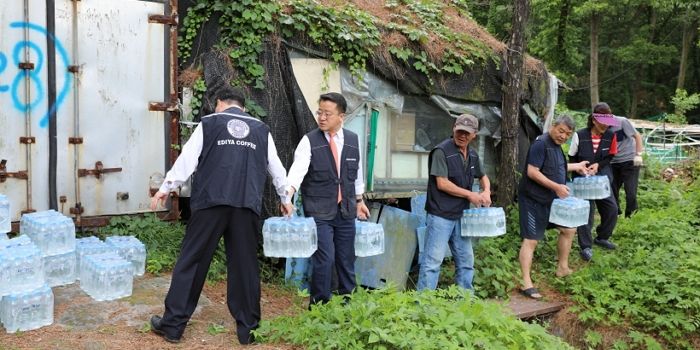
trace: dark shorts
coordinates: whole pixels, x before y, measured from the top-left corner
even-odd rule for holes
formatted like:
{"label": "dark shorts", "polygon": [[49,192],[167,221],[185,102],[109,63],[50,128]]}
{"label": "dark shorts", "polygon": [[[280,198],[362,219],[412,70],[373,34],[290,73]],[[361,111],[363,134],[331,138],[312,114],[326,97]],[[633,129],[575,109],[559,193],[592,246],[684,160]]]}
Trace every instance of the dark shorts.
{"label": "dark shorts", "polygon": [[545,204],[538,202],[527,196],[519,196],[518,200],[519,206],[519,212],[520,234],[522,238],[533,240],[542,240],[547,229],[557,228],[559,226],[549,222],[549,219],[551,207],[551,202]]}

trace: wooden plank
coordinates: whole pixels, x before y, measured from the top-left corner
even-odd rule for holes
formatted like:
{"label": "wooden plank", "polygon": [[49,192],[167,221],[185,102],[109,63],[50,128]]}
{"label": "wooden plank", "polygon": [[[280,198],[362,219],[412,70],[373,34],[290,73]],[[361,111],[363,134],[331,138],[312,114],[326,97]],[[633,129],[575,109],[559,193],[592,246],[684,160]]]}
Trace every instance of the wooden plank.
{"label": "wooden plank", "polygon": [[565,304],[557,301],[537,300],[523,296],[516,292],[511,295],[511,297],[506,307],[512,310],[514,315],[520,319],[526,319],[554,313],[564,308]]}

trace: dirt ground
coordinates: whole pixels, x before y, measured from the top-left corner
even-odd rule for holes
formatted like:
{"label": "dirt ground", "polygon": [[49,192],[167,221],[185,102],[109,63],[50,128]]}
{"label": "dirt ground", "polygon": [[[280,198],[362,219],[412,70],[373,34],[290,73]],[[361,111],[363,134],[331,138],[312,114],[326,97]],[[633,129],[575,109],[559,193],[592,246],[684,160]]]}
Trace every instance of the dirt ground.
{"label": "dirt ground", "polygon": [[[226,281],[205,286],[197,308],[179,344],[169,344],[148,329],[148,321],[151,315],[161,315],[163,311],[163,301],[169,285],[170,276],[154,276],[148,275],[134,279],[134,287],[132,296],[114,301],[97,302],[93,300],[81,290],[77,282],[68,286],[54,287],[54,321],[52,325],[35,330],[10,334],[6,333],[4,328],[0,328],[0,350],[39,349],[73,350],[142,349],[298,349],[284,344],[258,344],[246,346],[239,346],[235,332],[235,323],[226,306]],[[263,319],[270,319],[280,315],[293,313],[301,307],[298,298],[291,290],[286,290],[274,285],[263,284],[261,303]]]}

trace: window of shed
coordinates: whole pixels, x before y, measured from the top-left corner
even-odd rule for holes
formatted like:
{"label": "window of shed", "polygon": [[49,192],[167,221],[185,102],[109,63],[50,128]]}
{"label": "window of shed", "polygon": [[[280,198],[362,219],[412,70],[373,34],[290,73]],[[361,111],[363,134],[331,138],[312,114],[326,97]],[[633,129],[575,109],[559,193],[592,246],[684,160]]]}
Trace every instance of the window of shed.
{"label": "window of shed", "polygon": [[392,136],[392,151],[425,152],[429,152],[433,147],[446,138],[451,137],[454,120],[449,114],[429,103],[427,99],[410,96],[405,98],[404,106],[402,114],[393,114],[391,130]]}

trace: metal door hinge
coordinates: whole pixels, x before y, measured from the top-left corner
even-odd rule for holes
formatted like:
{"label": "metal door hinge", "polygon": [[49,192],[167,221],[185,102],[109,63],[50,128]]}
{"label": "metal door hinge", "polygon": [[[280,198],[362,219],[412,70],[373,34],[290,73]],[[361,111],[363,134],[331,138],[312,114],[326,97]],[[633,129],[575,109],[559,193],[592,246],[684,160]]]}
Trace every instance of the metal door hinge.
{"label": "metal door hinge", "polygon": [[28,179],[28,175],[27,171],[7,172],[6,166],[7,160],[3,158],[0,162],[0,183],[5,182],[7,178],[9,178],[24,179],[24,180]]}
{"label": "metal door hinge", "polygon": [[121,172],[122,168],[121,167],[117,168],[104,168],[102,161],[96,161],[94,169],[78,169],[78,177],[83,177],[92,175],[99,179],[102,175],[106,173]]}

